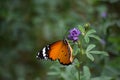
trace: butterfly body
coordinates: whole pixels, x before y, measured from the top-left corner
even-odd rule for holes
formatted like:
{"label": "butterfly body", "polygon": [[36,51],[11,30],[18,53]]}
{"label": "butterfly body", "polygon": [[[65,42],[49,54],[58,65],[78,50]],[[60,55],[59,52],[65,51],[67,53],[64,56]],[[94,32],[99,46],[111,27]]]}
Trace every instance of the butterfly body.
{"label": "butterfly body", "polygon": [[73,62],[72,49],[70,45],[65,38],[64,40],[60,40],[46,46],[40,51],[38,53],[37,58],[39,59],[43,59],[47,60],[48,59],[55,60],[59,60],[60,63],[64,65],[68,65],[72,63]]}

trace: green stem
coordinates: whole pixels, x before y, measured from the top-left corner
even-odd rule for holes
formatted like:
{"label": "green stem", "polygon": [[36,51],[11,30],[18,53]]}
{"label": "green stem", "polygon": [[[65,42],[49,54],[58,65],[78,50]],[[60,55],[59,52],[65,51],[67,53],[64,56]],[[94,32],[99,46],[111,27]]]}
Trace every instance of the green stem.
{"label": "green stem", "polygon": [[[78,42],[78,46],[80,49],[80,57],[82,56],[83,52],[82,44],[79,40]],[[80,80],[80,62],[81,62],[79,57],[78,62],[79,60],[78,71],[78,76],[79,74],[78,79],[79,80]],[[83,58],[81,58],[81,59],[82,59]]]}
{"label": "green stem", "polygon": [[78,47],[79,47],[81,52],[80,57],[82,53],[83,55],[83,51],[82,44],[79,40],[78,43]]}

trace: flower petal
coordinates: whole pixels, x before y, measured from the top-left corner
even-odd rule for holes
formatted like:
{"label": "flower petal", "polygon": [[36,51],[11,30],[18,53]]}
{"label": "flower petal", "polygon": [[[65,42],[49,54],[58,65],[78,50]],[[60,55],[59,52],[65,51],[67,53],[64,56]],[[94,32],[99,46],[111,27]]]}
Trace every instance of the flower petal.
{"label": "flower petal", "polygon": [[69,32],[68,39],[75,41],[79,40],[78,39],[78,35],[79,37],[80,33],[79,29],[75,28],[71,29]]}

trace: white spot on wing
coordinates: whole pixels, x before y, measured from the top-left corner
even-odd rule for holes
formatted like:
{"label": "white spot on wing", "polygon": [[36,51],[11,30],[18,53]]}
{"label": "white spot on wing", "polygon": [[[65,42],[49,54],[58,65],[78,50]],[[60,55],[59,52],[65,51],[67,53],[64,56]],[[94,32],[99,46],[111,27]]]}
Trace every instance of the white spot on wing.
{"label": "white spot on wing", "polygon": [[40,53],[38,52],[37,56],[36,57],[37,59]]}
{"label": "white spot on wing", "polygon": [[48,60],[46,59],[49,59],[45,56],[47,55],[45,50],[47,49],[45,48],[47,47],[43,48],[42,52],[43,51],[42,55],[43,54],[44,59]]}
{"label": "white spot on wing", "polygon": [[49,45],[47,45],[47,49],[49,50]]}
{"label": "white spot on wing", "polygon": [[44,58],[46,55],[45,49],[44,47],[42,51],[44,52],[42,53]]}

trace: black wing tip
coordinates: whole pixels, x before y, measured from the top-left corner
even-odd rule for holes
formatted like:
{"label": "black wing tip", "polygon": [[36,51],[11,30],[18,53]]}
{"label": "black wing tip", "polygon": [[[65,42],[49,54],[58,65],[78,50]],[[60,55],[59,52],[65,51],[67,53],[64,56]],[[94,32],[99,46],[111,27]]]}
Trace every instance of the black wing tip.
{"label": "black wing tip", "polygon": [[48,52],[50,48],[49,49],[49,45],[48,45],[44,47],[43,48],[43,49],[38,52],[36,58],[39,59],[46,59],[47,61],[48,57]]}
{"label": "black wing tip", "polygon": [[41,59],[38,54],[36,57],[36,59],[40,60]]}

